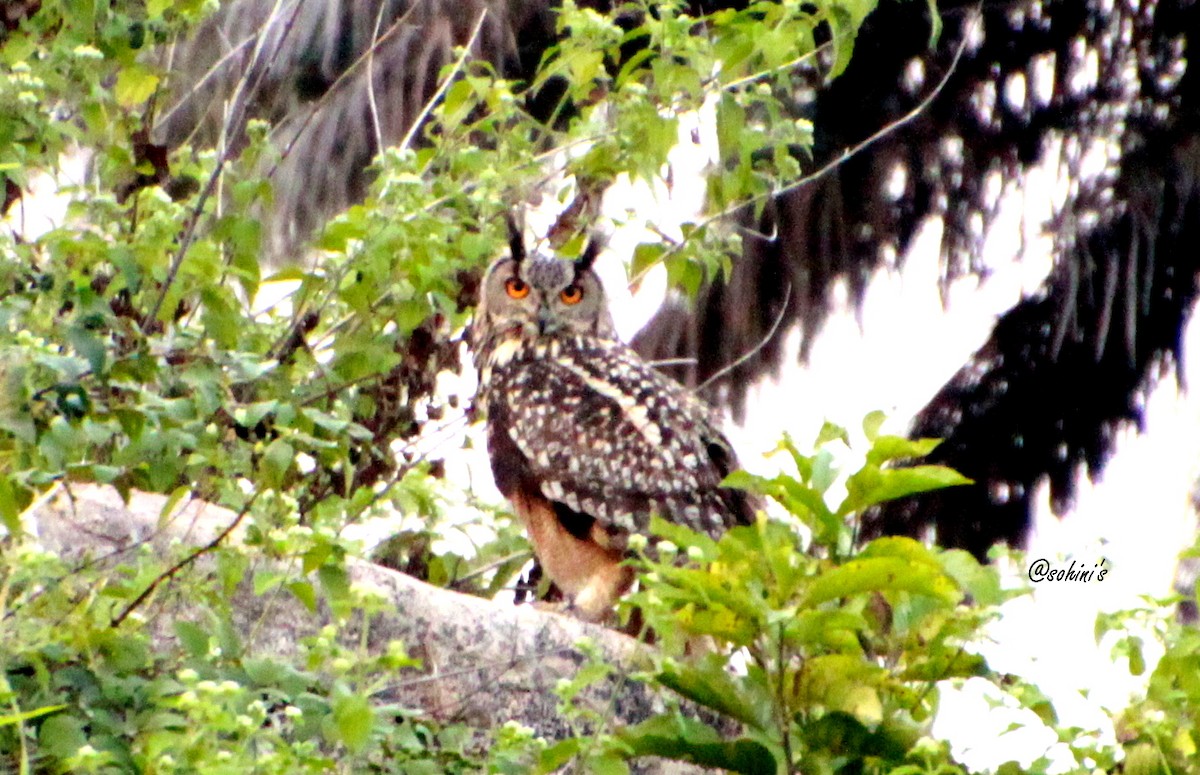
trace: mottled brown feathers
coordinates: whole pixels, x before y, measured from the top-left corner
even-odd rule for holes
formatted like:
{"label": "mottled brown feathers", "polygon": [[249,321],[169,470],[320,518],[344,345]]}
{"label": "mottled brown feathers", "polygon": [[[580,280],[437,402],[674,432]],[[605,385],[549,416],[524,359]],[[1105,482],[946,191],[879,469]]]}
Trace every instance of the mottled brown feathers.
{"label": "mottled brown feathers", "polygon": [[492,459],[506,477],[512,455],[519,454],[524,477],[535,481],[544,496],[628,532],[646,533],[652,512],[715,536],[747,517],[732,510],[727,492],[718,487],[735,458],[711,411],[688,391],[646,365],[632,350],[620,343],[573,335],[567,338],[517,343],[508,357],[491,364],[485,403],[492,427],[493,450],[505,452],[503,460]]}
{"label": "mottled brown feathers", "polygon": [[[646,364],[635,352],[615,338],[602,287],[589,266],[535,255],[496,261],[485,276],[471,337],[481,378],[477,404],[487,412],[489,453],[498,489],[515,504],[546,572],[585,617],[594,618],[606,612],[631,583],[627,571],[619,569],[630,534],[647,534],[652,514],[716,537],[734,525],[749,523],[755,510],[745,493],[720,487],[721,480],[736,466],[736,456],[719,427],[719,418],[691,392]],[[514,280],[520,280],[520,293],[512,293]]]}

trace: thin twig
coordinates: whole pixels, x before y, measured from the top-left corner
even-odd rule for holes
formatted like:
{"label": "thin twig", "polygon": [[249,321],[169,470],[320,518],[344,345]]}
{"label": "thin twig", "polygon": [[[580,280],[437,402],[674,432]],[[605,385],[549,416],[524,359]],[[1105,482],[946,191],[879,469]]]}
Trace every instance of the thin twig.
{"label": "thin twig", "polygon": [[514,560],[524,558],[526,561],[532,557],[532,551],[527,549],[509,554],[499,558],[461,576],[456,577],[450,582],[448,588],[452,589],[485,574],[490,571],[495,570]]}
{"label": "thin twig", "polygon": [[257,490],[225,529],[205,545],[195,550],[167,570],[160,574],[132,601],[113,619],[110,626],[115,629],[121,625],[125,619],[144,603],[161,585],[189,566],[202,556],[214,550],[239,526],[259,495]]}
{"label": "thin twig", "polygon": [[[87,559],[78,562],[71,566],[59,579],[64,579],[75,576],[93,567],[102,565],[110,560],[138,550],[142,547],[150,544],[162,535],[162,529],[156,529],[139,539],[107,552],[96,555],[89,555]],[[44,593],[50,591],[53,587],[47,586],[38,589],[31,594],[25,597],[17,607],[5,611],[0,621],[6,620],[17,613],[26,605],[37,600]],[[55,487],[62,487],[72,502],[72,509],[74,510],[74,499],[63,482],[59,481]],[[36,503],[29,507],[28,511],[42,504]],[[183,506],[176,513],[181,513]]]}
{"label": "thin twig", "polygon": [[[350,81],[351,76],[355,74],[359,67],[368,62],[369,57],[400,30],[420,3],[414,3],[400,18],[391,24],[386,32],[375,40],[372,46],[339,75],[308,112],[303,121],[266,175],[269,180],[273,178],[282,162],[288,158],[297,143],[315,117],[332,97],[336,93]],[[285,124],[281,123],[272,130],[272,136],[281,131]]]}
{"label": "thin twig", "polygon": [[505,672],[513,670],[521,663],[539,661],[552,656],[564,656],[576,653],[571,647],[561,647],[537,652],[503,661],[462,668],[403,680],[389,686],[384,686],[377,690],[376,694],[410,688],[451,678],[478,673],[499,667]]}
{"label": "thin twig", "polygon": [[[813,172],[783,187],[737,203],[702,220],[694,229],[694,233],[701,233],[705,228],[738,212],[749,206],[803,187],[823,177],[880,140],[894,133],[921,115],[941,93],[955,72],[971,36],[964,34],[952,60],[945,73],[928,95],[904,115],[880,129],[862,141],[845,150],[837,157]],[[683,247],[685,240],[666,251],[631,280],[631,284],[638,282],[650,269],[664,261]]]}
{"label": "thin twig", "polygon": [[771,328],[757,345],[733,362],[723,367],[713,374],[696,388],[697,393],[703,391],[711,384],[736,368],[758,353],[774,337],[784,318],[790,301],[791,287],[790,282],[785,289],[784,300],[779,312],[772,324]]}
{"label": "thin twig", "polygon": [[462,70],[479,35],[488,12],[486,7],[480,11],[471,34],[460,55],[450,72],[446,73],[434,94],[428,99],[410,126],[398,146],[401,151],[407,149],[421,126],[433,108],[441,98],[453,80]]}
{"label": "thin twig", "polygon": [[225,63],[262,35],[265,31],[261,30],[248,36],[234,46],[211,66],[205,73],[172,107],[159,117],[155,124],[155,130],[167,121],[181,108],[194,97],[199,90],[224,67]]}
{"label": "thin twig", "polygon": [[[231,145],[227,143],[216,161],[205,187],[191,211],[181,237],[178,249],[173,257],[161,289],[153,305],[141,322],[142,333],[147,333],[156,318],[177,276],[187,252],[195,238],[198,225],[208,201],[215,192],[229,158]],[[266,35],[260,34],[245,75],[241,80],[232,100],[228,119],[223,133],[228,137],[236,136],[244,123],[249,94],[257,92],[270,65],[259,73],[253,87],[248,88],[250,76],[262,56]],[[286,23],[280,42],[273,55],[272,63],[294,26],[300,6],[298,4]],[[276,0],[265,30],[279,13],[282,0]]]}
{"label": "thin twig", "polygon": [[374,86],[374,77],[373,70],[375,53],[384,11],[387,7],[387,3],[380,3],[380,5],[372,35],[372,41],[367,53],[368,57],[366,67],[367,93],[373,129],[376,142],[376,153],[381,152],[384,146]]}
{"label": "thin twig", "polygon": [[647,364],[655,368],[660,368],[676,366],[692,366],[698,364],[698,359],[693,357],[681,357],[679,358],[672,358],[647,361]]}

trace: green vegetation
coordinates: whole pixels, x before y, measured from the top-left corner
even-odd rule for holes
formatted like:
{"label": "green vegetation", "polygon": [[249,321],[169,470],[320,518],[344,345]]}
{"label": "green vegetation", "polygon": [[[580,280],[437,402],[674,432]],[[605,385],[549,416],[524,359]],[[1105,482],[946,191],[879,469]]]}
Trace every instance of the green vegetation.
{"label": "green vegetation", "polygon": [[[350,612],[376,613],[389,603],[348,584],[344,561],[363,549],[345,537],[345,527],[387,510],[421,515],[427,529],[397,539],[407,567],[431,582],[486,596],[511,583],[525,546],[507,514],[494,514],[494,541],[467,558],[433,554],[447,484],[414,444],[423,433],[459,433],[468,398],[436,395],[436,375],[463,366],[458,338],[470,308],[462,287],[503,245],[503,215],[552,171],[573,176],[578,188],[657,175],[675,140],[679,114],[714,100],[724,162],[708,182],[715,212],[756,201],[799,179],[806,124],[780,119],[778,97],[798,60],[813,55],[815,26],[825,22],[836,33],[831,75],[843,67],[869,3],[761,3],[708,17],[702,35],[677,3],[662,3],[633,31],[568,2],[560,19],[563,35],[533,85],[505,82],[483,63],[466,61],[442,74],[448,86],[415,144],[381,154],[368,198],[330,222],[315,239],[316,259],[274,269],[262,265],[264,211],[276,183],[275,127],[234,109],[223,134],[247,140],[235,155],[220,147],[161,148],[148,140],[155,118],[175,98],[164,52],[214,8],[198,0],[42,0],[0,38],[0,170],[11,199],[73,152],[91,154],[92,172],[56,228],[27,239],[6,226],[0,244],[0,772],[212,773],[549,771],[574,757],[596,771],[623,772],[629,759],[652,753],[756,772],[956,772],[945,744],[925,736],[941,681],[970,674],[998,679],[969,647],[1003,596],[994,573],[964,555],[888,538],[855,550],[855,516],[877,501],[957,481],[945,469],[884,467],[927,452],[930,444],[877,435],[840,508],[824,505],[836,475],[826,451],[807,456],[788,443],[796,475],[735,481],[783,503],[795,522],[762,521],[715,542],[666,525],[659,548],[633,601],[660,639],[654,667],[637,676],[717,713],[727,725],[714,727],[674,709],[632,728],[610,729],[575,703],[575,691],[611,668],[592,663],[562,692],[563,712],[589,732],[561,741],[544,741],[518,725],[438,725],[423,710],[378,702],[379,688],[420,666],[400,642],[375,652],[337,638]],[[47,490],[84,483],[199,498],[231,509],[245,538],[202,548],[212,572],[175,574],[198,556],[197,547],[133,551],[117,564],[69,562],[38,547],[21,515]],[[1199,695],[1196,639],[1180,634],[1152,680],[1147,713],[1130,722],[1130,750],[1147,772],[1182,770],[1194,751]],[[326,605],[335,622],[302,643],[296,662],[250,649],[231,612],[232,593],[247,576],[253,557],[291,570],[250,574],[255,594],[291,594],[312,611]],[[688,290],[729,263],[733,238],[708,221],[689,226],[683,243],[640,247],[630,273],[661,262],[675,285]],[[550,128],[527,115],[522,98],[554,76],[565,79],[574,117]],[[169,598],[185,602],[194,619],[174,624],[175,648],[160,648],[146,605]],[[267,313],[252,306],[260,290],[294,284],[288,304]],[[697,639],[706,643],[704,655],[683,653]],[[817,447],[846,435],[830,427]],[[643,46],[623,61],[622,45]]]}

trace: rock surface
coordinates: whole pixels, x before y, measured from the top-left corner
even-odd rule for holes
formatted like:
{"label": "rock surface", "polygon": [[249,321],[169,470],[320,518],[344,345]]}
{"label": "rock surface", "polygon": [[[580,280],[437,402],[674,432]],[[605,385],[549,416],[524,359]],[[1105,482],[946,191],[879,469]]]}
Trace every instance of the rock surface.
{"label": "rock surface", "polygon": [[[393,610],[370,617],[367,641],[370,649],[381,652],[392,640],[401,640],[423,667],[402,673],[382,700],[420,709],[441,722],[461,721],[484,729],[511,720],[533,728],[538,735],[557,740],[570,734],[568,723],[558,712],[554,687],[561,679],[570,679],[587,658],[576,644],[589,638],[603,657],[620,669],[588,690],[583,700],[617,725],[639,722],[663,707],[662,699],[640,683],[628,680],[628,671],[645,662],[647,647],[621,633],[526,605],[502,604],[441,589],[370,562],[352,559],[346,563],[351,582],[375,588],[391,602]],[[126,505],[113,488],[85,485],[58,489],[28,511],[33,532],[44,547],[71,561],[116,563],[133,551],[178,552],[179,545],[203,547],[237,520],[236,513],[199,501],[185,499],[164,515],[167,497],[134,491]],[[235,624],[245,636],[248,652],[286,656],[295,654],[298,642],[336,620],[323,604],[314,614],[289,593],[254,595],[249,579],[269,561],[259,559],[234,597]],[[173,621],[189,616],[177,595],[165,594],[167,582],[138,612],[150,622],[160,648],[176,648]],[[358,643],[365,618],[357,613],[338,624],[341,638]],[[636,771],[660,773],[703,772],[698,768],[662,761],[645,763]],[[211,570],[211,560],[204,558],[178,572],[176,579]],[[239,540],[240,525],[224,540]]]}

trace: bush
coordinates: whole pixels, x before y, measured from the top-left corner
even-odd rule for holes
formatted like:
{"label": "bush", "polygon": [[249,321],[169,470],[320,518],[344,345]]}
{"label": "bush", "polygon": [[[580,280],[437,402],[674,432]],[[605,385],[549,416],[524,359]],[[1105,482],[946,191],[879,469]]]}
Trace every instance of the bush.
{"label": "bush", "polygon": [[[437,374],[463,367],[460,333],[469,311],[471,278],[504,244],[503,215],[558,173],[579,197],[623,175],[642,180],[659,174],[685,111],[714,104],[722,157],[707,183],[714,216],[685,227],[682,242],[639,246],[631,275],[661,262],[674,285],[689,291],[727,266],[737,236],[715,229],[718,218],[798,181],[808,124],[782,120],[778,95],[788,93],[795,66],[812,59],[819,24],[835,33],[823,76],[836,75],[852,51],[855,29],[872,5],[765,3],[711,14],[700,26],[680,2],[643,3],[640,27],[565,2],[560,37],[531,85],[504,81],[486,62],[463,61],[442,74],[446,87],[413,145],[381,153],[365,202],[342,213],[314,235],[314,261],[265,266],[263,218],[277,185],[277,128],[251,110],[232,110],[217,134],[245,142],[165,148],[151,141],[151,126],[175,95],[164,53],[216,7],[200,0],[44,0],[9,4],[0,43],[0,166],[8,218],[17,218],[39,175],[53,175],[67,153],[90,158],[90,179],[74,189],[63,221],[41,234],[0,233],[0,769],[27,772],[423,772],[548,770],[570,759],[619,770],[632,758],[655,753],[744,771],[936,772],[954,768],[943,744],[923,736],[942,680],[990,673],[968,644],[1003,594],[993,573],[960,552],[939,552],[902,539],[881,539],[854,553],[853,516],[881,500],[960,480],[942,468],[885,468],[885,462],[927,453],[932,444],[878,436],[838,509],[824,505],[835,476],[825,450],[808,457],[785,443],[797,475],[732,481],[778,499],[792,517],[733,530],[718,543],[660,522],[658,554],[643,556],[643,588],[632,600],[658,635],[661,653],[648,679],[741,725],[735,738],[675,710],[628,729],[599,731],[551,745],[528,730],[498,722],[489,729],[434,724],[419,708],[392,707],[376,699],[381,680],[417,666],[398,642],[381,654],[342,645],[336,625],[349,610],[373,612],[386,603],[349,587],[343,561],[362,549],[344,537],[345,526],[384,510],[419,515],[432,526],[400,541],[404,567],[426,578],[487,596],[509,582],[522,557],[511,521],[473,557],[436,556],[427,549],[441,512],[439,465],[417,446],[422,435],[458,432],[470,397],[438,394]],[[243,539],[79,564],[40,550],[22,515],[47,492],[79,483],[202,498],[231,509]],[[1153,677],[1146,715],[1130,720],[1138,762],[1151,750],[1181,768],[1195,749],[1195,643],[1182,633]],[[304,642],[299,663],[248,650],[230,612],[231,591],[249,575],[258,594],[281,593],[333,611],[335,625]],[[194,617],[175,626],[176,649],[158,649],[146,602],[170,596],[186,601]],[[528,116],[524,98],[555,79],[573,107],[550,126]],[[291,289],[270,315],[253,306],[261,290]],[[562,690],[568,710],[577,688],[610,668],[596,665]],[[290,573],[252,573],[259,559],[275,560]],[[178,574],[204,556],[212,572]],[[560,249],[579,250],[584,234],[574,232]],[[829,427],[819,443],[845,436]]]}

